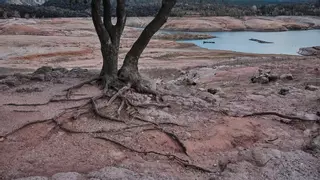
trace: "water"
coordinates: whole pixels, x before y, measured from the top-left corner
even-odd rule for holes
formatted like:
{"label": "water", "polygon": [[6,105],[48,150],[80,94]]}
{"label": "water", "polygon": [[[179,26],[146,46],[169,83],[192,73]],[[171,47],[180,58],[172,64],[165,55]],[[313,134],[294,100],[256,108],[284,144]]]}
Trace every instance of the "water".
{"label": "water", "polygon": [[[200,47],[209,49],[224,50],[228,50],[242,52],[250,53],[269,54],[281,54],[298,55],[297,51],[302,47],[320,46],[320,30],[306,30],[302,31],[296,31],[274,32],[219,32],[215,32],[209,33],[218,37],[213,39],[199,40],[192,40],[178,41],[181,42],[190,42],[195,44]],[[272,42],[272,44],[263,44],[248,40],[251,38]],[[207,43],[203,45],[203,41],[214,41],[216,44]]]}

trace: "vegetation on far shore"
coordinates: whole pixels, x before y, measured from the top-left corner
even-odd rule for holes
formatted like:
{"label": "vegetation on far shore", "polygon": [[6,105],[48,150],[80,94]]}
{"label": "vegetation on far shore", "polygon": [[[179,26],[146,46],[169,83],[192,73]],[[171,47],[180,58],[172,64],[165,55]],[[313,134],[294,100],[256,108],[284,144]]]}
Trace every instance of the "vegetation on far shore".
{"label": "vegetation on far shore", "polygon": [[[248,16],[277,16],[281,15],[294,16],[302,16],[306,15],[313,16],[320,16],[320,3],[294,3],[250,5],[246,4],[238,5],[240,4],[217,3],[216,2],[210,3],[199,3],[199,1],[191,1],[187,3],[182,1],[177,4],[171,13],[171,16],[179,17],[182,16],[231,16],[235,17]],[[20,5],[0,4],[0,18],[21,17],[51,18],[54,17],[89,17],[91,14],[88,4],[80,4],[74,5],[67,1],[50,1],[41,6],[26,6]],[[148,2],[144,3],[127,3],[127,15],[133,17],[140,16],[138,17],[154,16],[157,12],[160,6],[160,3],[153,3]],[[115,16],[115,6],[113,6],[112,10]]]}

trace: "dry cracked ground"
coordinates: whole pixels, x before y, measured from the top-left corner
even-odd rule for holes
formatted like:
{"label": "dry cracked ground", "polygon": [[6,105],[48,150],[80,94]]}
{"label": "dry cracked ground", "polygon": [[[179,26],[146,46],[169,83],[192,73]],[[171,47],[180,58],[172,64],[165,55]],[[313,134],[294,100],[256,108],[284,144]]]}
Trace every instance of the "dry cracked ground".
{"label": "dry cracked ground", "polygon": [[[0,87],[0,179],[20,179],[28,180],[49,179],[55,180],[156,179],[207,179],[240,180],[249,179],[256,180],[273,179],[316,180],[320,178],[320,133],[319,129],[320,97],[320,58],[312,57],[269,55],[260,55],[200,49],[189,44],[181,44],[159,37],[151,42],[141,58],[140,69],[144,77],[149,79],[162,95],[159,103],[154,96],[139,94],[129,89],[115,97],[116,91],[111,91],[104,95],[96,83],[87,84],[68,93],[64,90],[72,86],[90,79],[98,74],[101,63],[98,41],[90,21],[86,19],[69,19],[19,20],[1,20],[0,64],[1,68]],[[139,29],[127,27],[122,41],[120,59],[124,57],[125,53],[139,33]],[[3,30],[12,26],[12,31]]]}

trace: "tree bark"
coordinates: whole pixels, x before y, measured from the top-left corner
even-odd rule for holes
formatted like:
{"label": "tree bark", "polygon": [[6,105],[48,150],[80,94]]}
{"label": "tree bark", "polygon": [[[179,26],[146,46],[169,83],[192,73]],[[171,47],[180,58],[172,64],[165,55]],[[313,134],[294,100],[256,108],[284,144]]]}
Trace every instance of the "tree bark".
{"label": "tree bark", "polygon": [[148,24],[130,50],[127,54],[124,61],[123,65],[119,71],[118,74],[119,78],[124,81],[133,82],[137,81],[140,77],[138,70],[138,61],[143,51],[146,47],[150,41],[152,37],[166,22],[169,16],[171,11],[176,3],[176,0],[162,0],[162,5],[159,11],[153,20]]}
{"label": "tree bark", "polygon": [[100,75],[101,77],[105,76],[105,78],[111,77],[115,77],[117,76],[118,66],[118,52],[117,48],[112,45],[103,45],[102,44],[101,49],[103,60],[103,64]]}
{"label": "tree bark", "polygon": [[[113,26],[111,19],[112,18],[111,11],[111,5],[110,0],[94,0],[91,2],[92,16],[93,22],[100,41],[101,47],[101,51],[103,59],[103,64],[100,75],[103,81],[103,86],[108,85],[109,82],[114,80],[117,76],[118,66],[118,56],[120,44],[120,40],[124,27],[126,21],[125,4],[125,0],[117,0],[117,24]],[[103,21],[102,21],[100,13],[101,1],[103,6]]]}

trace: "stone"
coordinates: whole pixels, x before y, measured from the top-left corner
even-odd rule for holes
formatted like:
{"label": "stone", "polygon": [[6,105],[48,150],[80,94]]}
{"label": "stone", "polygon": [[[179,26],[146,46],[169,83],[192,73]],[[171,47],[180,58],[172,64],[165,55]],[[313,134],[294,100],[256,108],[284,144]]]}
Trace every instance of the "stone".
{"label": "stone", "polygon": [[54,81],[53,82],[57,84],[64,84],[64,81],[60,79],[54,79]]}
{"label": "stone", "polygon": [[270,82],[274,82],[278,80],[279,79],[279,75],[274,74],[270,74],[268,77],[268,78]]}
{"label": "stone", "polygon": [[259,83],[264,84],[265,84],[269,83],[269,79],[266,77],[260,77],[259,79]]}
{"label": "stone", "polygon": [[68,76],[73,78],[86,77],[87,75],[88,70],[87,69],[83,69],[78,67],[76,68],[71,69],[68,73]]}
{"label": "stone", "polygon": [[29,74],[16,73],[13,75],[19,79],[30,79],[31,77],[31,75]]}
{"label": "stone", "polygon": [[266,153],[261,149],[260,148],[256,148],[251,151],[252,155],[252,157],[257,166],[262,167],[265,165],[268,160]]}
{"label": "stone", "polygon": [[89,70],[85,69],[78,67],[77,67],[72,69],[71,68],[70,72],[74,72],[78,73],[85,72],[89,72],[87,71]]}
{"label": "stone", "polygon": [[320,88],[319,87],[311,85],[307,85],[305,88],[307,90],[312,91],[316,91]]}
{"label": "stone", "polygon": [[308,120],[311,121],[316,121],[320,120],[316,114],[308,113],[304,113],[303,117]]}
{"label": "stone", "polygon": [[60,71],[53,71],[49,74],[54,78],[59,78],[64,77],[64,73],[63,73]]}
{"label": "stone", "polygon": [[193,86],[197,85],[197,83],[193,80],[188,78],[186,80],[185,79],[186,85]]}
{"label": "stone", "polygon": [[45,82],[46,81],[50,81],[54,79],[52,75],[50,74],[52,73],[46,73],[44,77]]}
{"label": "stone", "polygon": [[265,84],[269,83],[269,79],[265,76],[259,76],[257,77],[252,77],[251,80],[252,83],[256,83]]}
{"label": "stone", "polygon": [[5,84],[0,84],[0,91],[5,91],[9,89],[11,88],[7,85]]}
{"label": "stone", "polygon": [[78,173],[74,172],[68,172],[66,173],[58,173],[52,176],[51,180],[85,180],[85,177],[82,175]]}
{"label": "stone", "polygon": [[280,76],[280,79],[285,80],[293,80],[293,75],[291,74],[284,74]]}
{"label": "stone", "polygon": [[34,176],[32,177],[21,178],[15,179],[13,180],[49,180],[49,178],[41,176]]}
{"label": "stone", "polygon": [[21,83],[18,78],[17,78],[13,76],[8,76],[7,78],[0,80],[0,84],[4,84],[10,87],[14,87],[20,85]]}
{"label": "stone", "polygon": [[43,74],[34,74],[31,78],[31,80],[40,81],[45,81],[45,75]]}
{"label": "stone", "polygon": [[61,67],[56,67],[58,68],[54,68],[53,71],[56,71],[57,73],[57,71],[62,73],[65,74],[69,72],[68,69]]}
{"label": "stone", "polygon": [[319,153],[320,153],[320,135],[319,135],[315,137],[311,140],[311,141],[310,145],[311,149]]}
{"label": "stone", "polygon": [[50,66],[43,66],[39,68],[32,74],[45,74],[52,71],[54,69]]}
{"label": "stone", "polygon": [[214,95],[218,93],[220,91],[217,89],[211,89],[211,88],[207,90],[208,92]]}
{"label": "stone", "polygon": [[284,96],[290,93],[288,92],[291,91],[287,88],[281,88],[279,92],[280,95],[284,95]]}
{"label": "stone", "polygon": [[199,92],[197,96],[201,99],[209,103],[215,103],[216,101],[216,100],[212,94],[208,92]]}

